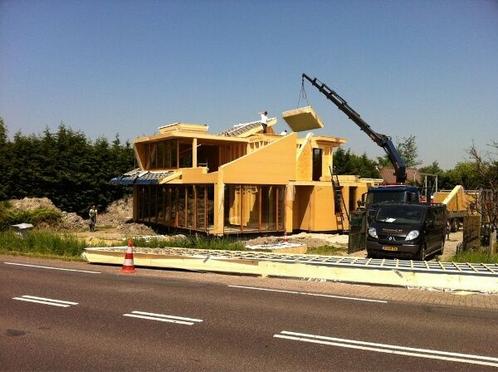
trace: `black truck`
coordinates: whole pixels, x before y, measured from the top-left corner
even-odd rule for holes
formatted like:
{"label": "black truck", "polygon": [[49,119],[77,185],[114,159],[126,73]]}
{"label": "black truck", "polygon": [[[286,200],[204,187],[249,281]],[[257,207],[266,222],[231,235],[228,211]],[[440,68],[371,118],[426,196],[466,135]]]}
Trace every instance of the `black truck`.
{"label": "black truck", "polygon": [[368,227],[367,245],[366,245],[368,257],[375,258],[405,258],[419,260],[424,260],[429,256],[443,254],[447,223],[447,213],[446,206],[442,204],[422,204],[388,203],[379,205],[374,216],[371,220]]}

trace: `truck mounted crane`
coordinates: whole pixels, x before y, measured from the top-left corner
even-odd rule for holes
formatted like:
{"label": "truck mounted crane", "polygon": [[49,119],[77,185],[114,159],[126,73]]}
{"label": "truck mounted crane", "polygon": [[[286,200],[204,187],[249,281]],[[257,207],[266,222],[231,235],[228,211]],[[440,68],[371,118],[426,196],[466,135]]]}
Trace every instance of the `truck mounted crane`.
{"label": "truck mounted crane", "polygon": [[383,148],[394,168],[397,185],[392,185],[378,186],[368,190],[366,203],[370,210],[374,204],[386,202],[398,202],[419,203],[419,192],[417,188],[413,186],[403,185],[407,178],[405,163],[401,156],[392,142],[389,136],[374,131],[366,121],[362,119],[360,115],[348,105],[347,101],[324,83],[303,73],[302,76],[302,81],[306,80],[316,88],[329,100],[336,105],[338,109],[344,113],[364,132],[378,145]]}
{"label": "truck mounted crane", "polygon": [[406,167],[404,162],[391,140],[389,136],[374,131],[366,121],[361,118],[360,114],[350,107],[346,101],[338,94],[316,78],[312,78],[303,73],[301,78],[307,80],[331,101],[343,112],[364,132],[378,145],[384,149],[394,167],[397,184],[403,184],[406,180]]}

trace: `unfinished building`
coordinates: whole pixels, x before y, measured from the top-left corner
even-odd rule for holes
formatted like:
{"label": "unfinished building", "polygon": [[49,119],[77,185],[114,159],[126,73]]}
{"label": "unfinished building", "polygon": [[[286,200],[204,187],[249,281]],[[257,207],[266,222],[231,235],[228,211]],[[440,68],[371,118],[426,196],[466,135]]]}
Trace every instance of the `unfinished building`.
{"label": "unfinished building", "polygon": [[331,136],[315,136],[309,133],[303,138],[299,138],[296,132],[316,127],[317,118],[309,115],[311,111],[285,112],[283,117],[294,131],[279,135],[272,130],[277,120],[273,118],[264,125],[259,121],[237,125],[221,133],[215,134],[209,133],[206,125],[182,123],[174,123],[160,127],[158,134],[138,138],[133,142],[138,168],[112,180],[113,184],[132,185],[134,205],[133,218],[138,222],[154,224],[170,228],[185,229],[215,235],[250,233],[279,233],[297,231],[319,232],[348,230],[348,213],[355,209],[359,200],[367,188],[381,180],[363,179],[353,175],[331,175],[334,149],[345,143],[345,139]]}

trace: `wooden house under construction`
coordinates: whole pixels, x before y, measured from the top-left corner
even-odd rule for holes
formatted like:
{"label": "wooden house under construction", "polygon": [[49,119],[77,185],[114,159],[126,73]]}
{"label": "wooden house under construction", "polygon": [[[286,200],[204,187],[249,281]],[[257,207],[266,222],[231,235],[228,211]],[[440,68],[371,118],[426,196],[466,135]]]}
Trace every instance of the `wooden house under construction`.
{"label": "wooden house under construction", "polygon": [[317,117],[309,109],[284,113],[284,118],[294,131],[287,134],[275,134],[273,128],[277,119],[271,119],[264,125],[259,121],[237,125],[221,133],[215,134],[209,133],[206,125],[182,123],[173,123],[159,128],[159,132],[151,136],[137,138],[134,142],[134,147],[138,168],[112,180],[112,184],[133,185],[134,215],[134,221],[218,235],[249,233],[270,233],[299,231],[318,232],[348,230],[348,213],[357,207],[357,203],[370,186],[381,180],[363,179],[353,175],[331,175],[334,149],[345,143],[345,139],[331,136],[315,136],[310,132],[303,138],[298,138],[297,132],[317,127]]}

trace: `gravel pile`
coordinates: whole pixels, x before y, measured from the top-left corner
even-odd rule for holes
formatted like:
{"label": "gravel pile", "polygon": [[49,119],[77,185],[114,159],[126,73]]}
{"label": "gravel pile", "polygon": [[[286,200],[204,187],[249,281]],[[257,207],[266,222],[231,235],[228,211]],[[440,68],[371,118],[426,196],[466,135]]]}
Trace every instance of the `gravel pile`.
{"label": "gravel pile", "polygon": [[[308,248],[312,248],[326,246],[347,247],[348,241],[348,235],[315,233],[298,233],[300,234],[287,235],[287,241],[290,243],[305,244]],[[253,239],[247,241],[246,244],[249,245],[274,244],[285,240],[284,236],[264,236]]]}

